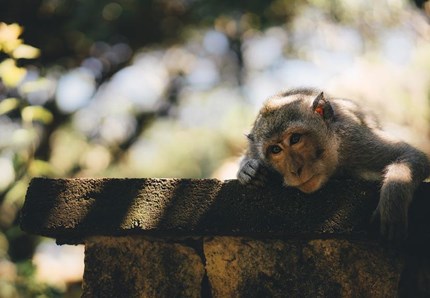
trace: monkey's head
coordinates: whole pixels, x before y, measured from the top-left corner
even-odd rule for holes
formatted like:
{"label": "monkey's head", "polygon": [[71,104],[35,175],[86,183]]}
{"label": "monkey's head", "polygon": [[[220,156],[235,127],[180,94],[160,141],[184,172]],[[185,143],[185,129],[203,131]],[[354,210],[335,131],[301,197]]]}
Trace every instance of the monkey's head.
{"label": "monkey's head", "polygon": [[324,97],[322,92],[306,89],[301,89],[279,94],[268,99],[260,111],[250,135],[248,135],[251,148],[265,164],[273,168],[281,174],[286,185],[298,188],[301,192],[310,193],[316,191],[325,183],[334,172],[338,163],[338,141],[330,126],[334,121],[334,112],[330,103]]}

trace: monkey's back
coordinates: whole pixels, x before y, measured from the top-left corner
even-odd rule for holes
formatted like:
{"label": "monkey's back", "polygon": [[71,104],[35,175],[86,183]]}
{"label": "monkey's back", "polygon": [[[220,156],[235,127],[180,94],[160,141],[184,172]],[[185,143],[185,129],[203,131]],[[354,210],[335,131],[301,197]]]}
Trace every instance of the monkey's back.
{"label": "monkey's back", "polygon": [[329,100],[333,107],[335,115],[336,121],[343,123],[345,125],[356,125],[363,126],[367,127],[371,129],[381,129],[380,124],[375,114],[370,110],[366,108],[354,101],[348,99],[338,98],[333,98]]}

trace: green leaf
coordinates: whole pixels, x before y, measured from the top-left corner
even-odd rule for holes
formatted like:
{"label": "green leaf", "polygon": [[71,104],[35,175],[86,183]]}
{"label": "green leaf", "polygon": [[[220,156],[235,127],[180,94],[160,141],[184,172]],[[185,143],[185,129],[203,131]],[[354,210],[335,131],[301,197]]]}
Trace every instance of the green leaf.
{"label": "green leaf", "polygon": [[7,59],[0,63],[0,77],[5,85],[9,88],[13,88],[17,86],[23,79],[27,72],[28,71],[24,68],[16,66],[16,61],[13,59]]}
{"label": "green leaf", "polygon": [[24,44],[20,44],[12,53],[12,57],[16,59],[34,59],[40,56],[40,50],[37,48]]}
{"label": "green leaf", "polygon": [[15,23],[9,25],[3,22],[0,22],[0,50],[6,53],[10,53],[14,51],[21,43],[22,45],[22,40],[18,38],[22,34],[23,28],[23,27]]}
{"label": "green leaf", "polygon": [[21,92],[26,96],[29,94],[36,92],[49,92],[49,90],[53,89],[53,82],[45,78],[41,77],[36,80],[32,81],[27,81],[22,83],[19,90]]}
{"label": "green leaf", "polygon": [[53,116],[51,112],[45,108],[40,106],[27,106],[29,107],[25,107],[22,111],[22,117],[23,121],[29,123],[35,121],[39,121],[45,124],[48,124],[52,122],[53,118]]}
{"label": "green leaf", "polygon": [[35,176],[40,176],[51,177],[56,175],[55,169],[54,169],[50,163],[42,160],[33,160],[30,165],[28,171],[29,175],[34,177]]}
{"label": "green leaf", "polygon": [[19,106],[19,100],[16,98],[6,98],[0,102],[0,115],[6,114],[13,110],[17,109]]}
{"label": "green leaf", "polygon": [[29,181],[28,180],[24,178],[24,179],[20,180],[14,184],[12,188],[8,191],[4,198],[3,207],[6,205],[15,205],[16,207],[16,211],[18,211],[22,206],[23,205],[25,196]]}

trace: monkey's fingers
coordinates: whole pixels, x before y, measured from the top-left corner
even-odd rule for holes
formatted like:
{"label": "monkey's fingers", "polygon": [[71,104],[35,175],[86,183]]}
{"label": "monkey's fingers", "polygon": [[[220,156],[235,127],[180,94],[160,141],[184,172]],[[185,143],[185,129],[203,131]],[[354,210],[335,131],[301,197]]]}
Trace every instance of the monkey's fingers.
{"label": "monkey's fingers", "polygon": [[381,217],[380,209],[378,204],[378,206],[372,214],[370,221],[371,224],[379,224],[380,235],[385,239],[391,242],[399,244],[407,238],[407,221],[397,221],[393,222]]}
{"label": "monkey's fingers", "polygon": [[388,223],[384,221],[381,221],[380,231],[382,236],[390,242],[394,243],[395,244],[401,244],[407,237],[407,224],[403,222],[394,222]]}
{"label": "monkey's fingers", "polygon": [[263,187],[267,182],[265,178],[264,180],[264,177],[260,175],[252,176],[245,172],[238,174],[238,179],[242,185],[246,185],[247,187],[256,188]]}
{"label": "monkey's fingers", "polygon": [[252,159],[250,159],[242,166],[238,173],[237,177],[240,183],[244,184],[248,184],[254,179],[257,174],[258,168],[259,168],[259,164],[258,160]]}
{"label": "monkey's fingers", "polygon": [[268,182],[268,170],[265,166],[261,165],[260,161],[256,159],[250,159],[244,163],[240,170],[238,174],[238,179],[242,184],[253,188],[257,188],[265,186]]}
{"label": "monkey's fingers", "polygon": [[389,236],[389,240],[395,243],[396,244],[400,244],[407,239],[407,225],[399,222],[400,223],[395,223],[391,224],[391,230]]}
{"label": "monkey's fingers", "polygon": [[252,176],[248,174],[248,173],[244,171],[240,171],[237,176],[238,179],[240,183],[246,185],[244,184],[248,184],[251,181],[252,177]]}

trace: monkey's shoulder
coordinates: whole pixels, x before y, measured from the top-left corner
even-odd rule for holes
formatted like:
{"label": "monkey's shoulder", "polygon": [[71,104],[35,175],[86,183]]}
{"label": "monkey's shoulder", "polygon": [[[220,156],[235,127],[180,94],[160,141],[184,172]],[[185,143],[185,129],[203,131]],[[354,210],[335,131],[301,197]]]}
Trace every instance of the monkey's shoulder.
{"label": "monkey's shoulder", "polygon": [[334,111],[336,121],[342,124],[350,126],[357,126],[366,127],[372,129],[380,129],[381,127],[379,121],[377,117],[373,111],[365,107],[361,104],[357,102],[348,99],[338,98],[329,99]]}

